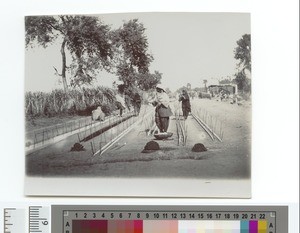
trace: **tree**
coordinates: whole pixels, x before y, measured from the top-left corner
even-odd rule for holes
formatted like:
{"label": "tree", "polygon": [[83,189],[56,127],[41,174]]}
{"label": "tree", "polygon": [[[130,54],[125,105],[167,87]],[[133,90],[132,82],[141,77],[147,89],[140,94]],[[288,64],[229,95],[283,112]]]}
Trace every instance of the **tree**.
{"label": "tree", "polygon": [[144,91],[148,91],[154,87],[156,87],[160,82],[161,84],[162,74],[157,71],[155,71],[154,74],[147,73],[145,74],[140,74],[138,78],[138,85],[137,83],[138,88]]}
{"label": "tree", "polygon": [[[61,44],[60,50],[62,58],[62,66],[60,75],[55,67],[54,68],[57,74],[62,77],[63,85],[66,93],[68,89],[66,74],[67,68],[70,68],[72,76],[71,81],[71,86],[79,86],[83,84],[90,84],[95,77],[96,72],[102,69],[110,70],[113,54],[112,45],[110,39],[110,30],[109,26],[103,24],[97,17],[91,16],[72,16],[65,15],[61,16],[29,16],[25,18],[26,42],[26,49],[29,45],[34,46],[34,41],[45,48],[60,38]],[[72,57],[72,61],[69,66],[67,66],[66,49],[69,51]]]}
{"label": "tree", "polygon": [[234,58],[238,60],[239,60],[239,62],[238,67],[242,69],[243,70],[247,69],[250,73],[251,71],[251,35],[249,34],[244,34],[241,39],[237,41],[237,45],[238,45],[235,49],[234,54]]}
{"label": "tree", "polygon": [[113,39],[114,49],[116,56],[115,60],[116,66],[116,73],[119,79],[124,84],[121,84],[119,89],[122,93],[126,93],[129,95],[135,91],[135,89],[138,89],[146,91],[153,88],[160,82],[161,78],[161,74],[156,71],[152,74],[149,73],[149,68],[150,64],[153,60],[153,58],[148,52],[148,42],[147,38],[145,34],[145,28],[142,23],[138,22],[138,19],[134,19],[124,23],[122,27],[116,30],[113,34]]}
{"label": "tree", "polygon": [[239,90],[243,93],[250,93],[251,91],[251,84],[250,79],[247,78],[244,72],[239,72],[235,74],[235,77],[234,81],[237,85],[238,89]]}
{"label": "tree", "polygon": [[137,72],[142,73],[147,73],[150,64],[153,60],[153,57],[147,52],[148,48],[148,42],[147,38],[145,34],[145,28],[142,23],[139,23],[137,18],[129,21],[123,24],[123,27],[116,30],[114,38],[116,47],[119,51],[119,59],[122,63],[126,63],[130,67],[136,69]]}
{"label": "tree", "polygon": [[239,60],[238,67],[238,71],[235,75],[235,77],[234,82],[237,83],[238,89],[244,93],[251,93],[251,81],[249,77],[248,79],[246,72],[245,72],[247,69],[250,74],[251,72],[251,35],[249,34],[244,34],[241,39],[237,41],[237,46],[234,52],[234,55],[235,59]]}

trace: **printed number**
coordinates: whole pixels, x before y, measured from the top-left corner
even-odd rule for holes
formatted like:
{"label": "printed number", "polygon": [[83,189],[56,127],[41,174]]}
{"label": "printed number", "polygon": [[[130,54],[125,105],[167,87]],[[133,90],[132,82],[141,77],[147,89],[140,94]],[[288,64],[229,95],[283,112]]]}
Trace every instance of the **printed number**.
{"label": "printed number", "polygon": [[237,219],[239,218],[239,214],[233,214],[233,216],[236,220]]}
{"label": "printed number", "polygon": [[146,218],[149,218],[149,213],[146,213]]}
{"label": "printed number", "polygon": [[93,218],[96,218],[96,213],[93,213]]}
{"label": "printed number", "polygon": [[87,213],[84,213],[84,218],[87,218]]}
{"label": "printed number", "polygon": [[211,218],[213,217],[211,213],[209,214],[207,214],[207,218],[209,219],[213,219]]}
{"label": "printed number", "polygon": [[181,218],[185,219],[186,218],[186,214],[185,213],[181,213],[180,216]]}
{"label": "printed number", "polygon": [[159,213],[154,213],[154,218],[159,218]]}
{"label": "printed number", "polygon": [[177,213],[173,213],[171,214],[172,218],[176,219],[177,217]]}
{"label": "printed number", "polygon": [[119,218],[122,218],[123,217],[122,213],[119,213]]}
{"label": "printed number", "polygon": [[114,214],[112,212],[110,216],[112,218],[114,218]]}
{"label": "printed number", "polygon": [[137,213],[137,218],[140,218],[140,213]]}
{"label": "printed number", "polygon": [[190,219],[194,219],[195,217],[194,213],[190,213],[189,216]]}
{"label": "printed number", "polygon": [[131,213],[128,213],[128,218],[130,218],[131,217]]}
{"label": "printed number", "polygon": [[260,214],[259,217],[261,219],[265,219],[265,214]]}
{"label": "printed number", "polygon": [[251,219],[256,219],[256,214],[251,214]]}
{"label": "printed number", "polygon": [[217,213],[216,216],[217,219],[220,219],[221,218],[221,214],[219,213]]}
{"label": "printed number", "polygon": [[75,217],[78,218],[78,213],[75,213]]}
{"label": "printed number", "polygon": [[204,218],[204,214],[203,213],[199,213],[198,216],[198,218],[203,219]]}
{"label": "printed number", "polygon": [[101,215],[103,219],[104,217],[105,219],[105,213],[104,213]]}
{"label": "printed number", "polygon": [[228,219],[230,219],[230,214],[228,212],[226,215],[225,213],[225,218]]}
{"label": "printed number", "polygon": [[42,221],[43,226],[44,225],[48,225],[48,221]]}
{"label": "printed number", "polygon": [[248,218],[248,214],[242,214],[242,219],[247,219]]}
{"label": "printed number", "polygon": [[168,218],[168,214],[167,213],[163,213],[163,218]]}

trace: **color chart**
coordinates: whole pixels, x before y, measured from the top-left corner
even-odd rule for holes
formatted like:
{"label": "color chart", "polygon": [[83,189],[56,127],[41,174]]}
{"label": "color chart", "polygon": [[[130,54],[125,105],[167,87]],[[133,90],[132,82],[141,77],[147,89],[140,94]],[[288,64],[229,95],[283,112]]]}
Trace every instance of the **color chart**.
{"label": "color chart", "polygon": [[[160,207],[155,208],[147,206],[138,208],[129,206],[109,209],[108,207],[86,206],[52,206],[52,219],[60,223],[63,229],[62,233],[276,233],[277,228],[276,221],[278,215],[287,221],[287,210],[279,208],[280,212],[276,209],[248,206],[240,206],[232,207],[220,206],[178,207]],[[57,225],[51,227],[54,228],[58,229]],[[62,213],[59,218],[57,213]]]}
{"label": "color chart", "polygon": [[205,221],[199,220],[193,221],[195,220],[72,220],[72,231],[70,228],[69,232],[76,233],[146,233],[268,233],[267,221],[263,220],[237,221],[215,220],[211,220]]}

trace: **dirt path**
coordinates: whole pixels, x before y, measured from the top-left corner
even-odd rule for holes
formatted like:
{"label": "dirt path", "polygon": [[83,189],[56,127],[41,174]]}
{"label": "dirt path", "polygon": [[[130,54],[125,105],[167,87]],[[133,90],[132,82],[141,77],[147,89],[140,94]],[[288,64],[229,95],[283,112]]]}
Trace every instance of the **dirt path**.
{"label": "dirt path", "polygon": [[[171,117],[169,131],[174,133],[170,140],[162,141],[156,141],[159,143],[161,150],[150,153],[141,153],[147,141],[154,140],[153,136],[147,136],[144,123],[140,124],[118,142],[108,151],[101,155],[92,156],[90,148],[82,152],[70,152],[71,147],[77,139],[76,136],[72,137],[29,155],[26,158],[28,175],[39,176],[49,176],[112,177],[179,177],[202,178],[227,178],[232,179],[245,178],[249,178],[250,174],[250,137],[251,133],[250,108],[243,107],[226,103],[203,99],[192,101],[192,108],[205,108],[211,115],[215,115],[226,120],[224,127],[224,142],[212,141],[191,116],[186,121],[188,132],[187,146],[178,145],[176,131],[175,118]],[[191,149],[195,143],[203,143],[208,149],[208,151],[199,153],[192,152]],[[89,148],[89,142],[84,144],[85,148]]]}

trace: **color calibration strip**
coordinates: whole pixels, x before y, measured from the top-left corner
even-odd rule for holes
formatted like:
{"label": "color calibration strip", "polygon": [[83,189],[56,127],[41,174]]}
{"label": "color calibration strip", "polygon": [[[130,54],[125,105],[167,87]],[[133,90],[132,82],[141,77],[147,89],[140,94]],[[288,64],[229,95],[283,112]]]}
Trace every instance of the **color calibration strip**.
{"label": "color calibration strip", "polygon": [[[62,233],[273,233],[288,232],[279,230],[287,229],[287,207],[259,206],[199,206],[194,207],[182,206],[100,206],[72,206],[52,206],[52,219],[58,224],[53,224],[51,232],[55,233],[62,228]],[[278,217],[283,220],[278,228]]]}
{"label": "color calibration strip", "polygon": [[234,221],[218,220],[219,221],[210,220],[206,221],[202,220],[195,220],[197,221],[189,220],[72,220],[72,231],[68,232],[77,233],[267,233],[267,221],[263,220],[238,221]]}

